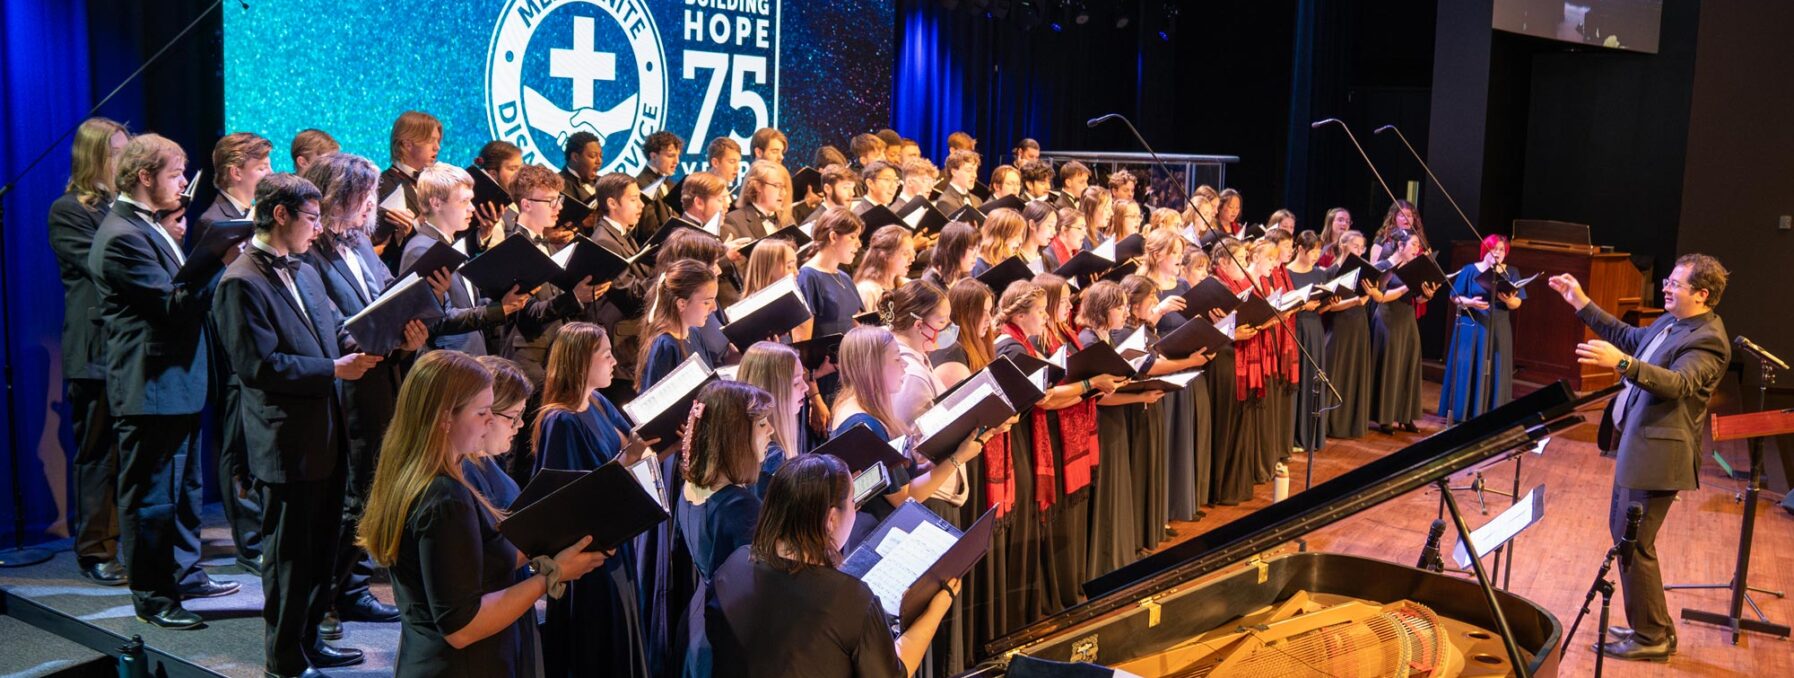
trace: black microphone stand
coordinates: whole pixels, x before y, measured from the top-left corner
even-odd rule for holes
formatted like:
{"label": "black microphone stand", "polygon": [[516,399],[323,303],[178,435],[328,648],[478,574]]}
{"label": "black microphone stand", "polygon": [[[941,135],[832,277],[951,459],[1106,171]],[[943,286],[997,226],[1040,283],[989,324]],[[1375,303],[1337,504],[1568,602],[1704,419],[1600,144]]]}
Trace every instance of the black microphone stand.
{"label": "black microphone stand", "polygon": [[[1323,385],[1331,392],[1335,403],[1332,407],[1322,406],[1309,416],[1318,419],[1322,413],[1343,405],[1343,397],[1320,364],[1311,354],[1289,327],[1290,323],[1285,313],[1271,304],[1276,326],[1289,335],[1305,364],[1313,368],[1318,385]],[[1094,127],[1110,119],[1120,120],[1140,144],[1152,157],[1156,166],[1170,178],[1175,179],[1174,175],[1128,119],[1120,114],[1109,114],[1088,121],[1088,126]],[[1201,211],[1196,204],[1194,195],[1186,195],[1185,201],[1191,212],[1201,219],[1209,229],[1218,228]],[[1306,449],[1305,490],[1312,486],[1314,449]],[[1229,258],[1243,273],[1249,269],[1230,249],[1223,247]]]}
{"label": "black microphone stand", "polygon": [[[1624,539],[1621,543],[1617,543],[1608,550],[1578,614],[1560,643],[1560,661],[1566,656],[1578,628],[1588,613],[1593,600],[1597,594],[1602,599],[1599,617],[1599,639],[1595,647],[1595,666],[1593,676],[1597,678],[1603,675],[1605,651],[1601,648],[1608,642],[1608,632],[1610,621],[1611,600],[1616,587],[1608,577],[1613,564],[1620,557]],[[1636,522],[1628,525],[1635,530]]]}
{"label": "black microphone stand", "polygon": [[[9,303],[4,312],[0,312],[0,369],[4,376],[6,399],[5,417],[8,434],[12,439],[8,458],[11,472],[14,515],[13,547],[0,550],[0,568],[24,567],[50,560],[54,553],[46,549],[24,546],[24,535],[26,527],[24,489],[19,455],[25,446],[19,442],[20,430],[16,409],[15,373],[12,359],[14,335],[11,324],[11,309]],[[78,130],[81,124],[94,115],[126,86],[136,79],[211,13],[222,5],[222,0],[216,0],[174,37],[90,109],[89,113],[52,141],[9,182],[0,187],[0,261],[6,261],[5,235],[7,231],[3,198],[47,156]],[[11,302],[6,276],[0,274],[0,303]]]}

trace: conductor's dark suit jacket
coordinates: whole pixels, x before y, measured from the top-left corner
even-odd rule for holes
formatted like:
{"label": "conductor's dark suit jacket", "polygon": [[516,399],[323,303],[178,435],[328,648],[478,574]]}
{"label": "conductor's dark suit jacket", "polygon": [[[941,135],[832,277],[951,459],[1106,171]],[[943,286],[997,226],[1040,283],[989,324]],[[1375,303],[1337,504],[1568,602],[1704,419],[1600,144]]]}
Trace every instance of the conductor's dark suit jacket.
{"label": "conductor's dark suit jacket", "polygon": [[[1614,409],[1625,407],[1616,442],[1611,435],[1602,435],[1602,449],[1617,450],[1616,483],[1625,488],[1644,490],[1692,490],[1698,488],[1699,448],[1708,401],[1731,359],[1729,341],[1721,317],[1711,312],[1680,320],[1666,313],[1645,329],[1626,325],[1590,302],[1576,315],[1602,338],[1636,359],[1623,378],[1635,387],[1626,403],[1614,397],[1604,414],[1601,429],[1604,434],[1612,433]],[[1659,332],[1669,332],[1648,361],[1639,356]]]}

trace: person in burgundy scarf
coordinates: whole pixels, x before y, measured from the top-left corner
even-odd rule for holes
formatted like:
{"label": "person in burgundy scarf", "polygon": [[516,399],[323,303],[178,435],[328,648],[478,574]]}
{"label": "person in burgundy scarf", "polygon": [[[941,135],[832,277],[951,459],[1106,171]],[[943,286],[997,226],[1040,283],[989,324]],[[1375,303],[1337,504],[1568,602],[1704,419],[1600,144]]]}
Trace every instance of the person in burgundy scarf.
{"label": "person in burgundy scarf", "polygon": [[[1275,374],[1276,387],[1270,390],[1277,444],[1270,459],[1273,470],[1276,463],[1287,460],[1295,446],[1296,388],[1300,381],[1302,359],[1297,343],[1297,312],[1308,312],[1318,309],[1320,302],[1310,302],[1286,312],[1277,331],[1279,347],[1289,350],[1279,353],[1279,364]],[[1272,268],[1266,278],[1272,293],[1283,294],[1296,288],[1286,266],[1294,259],[1295,250],[1293,234],[1277,226],[1268,230],[1262,241],[1274,244]]]}
{"label": "person in burgundy scarf", "polygon": [[[1133,561],[1141,549],[1140,500],[1136,484],[1136,447],[1150,445],[1149,433],[1142,415],[1146,405],[1163,397],[1161,392],[1146,394],[1112,394],[1097,400],[1097,427],[1101,463],[1091,504],[1091,524],[1087,571],[1093,573],[1109,572]],[[1100,281],[1085,289],[1080,297],[1079,320],[1083,327],[1077,338],[1078,345],[1087,347],[1100,343],[1115,343],[1124,333],[1128,314],[1127,293],[1114,281]]]}
{"label": "person in burgundy scarf", "polygon": [[[1218,505],[1236,505],[1252,498],[1254,483],[1267,479],[1258,477],[1258,467],[1270,438],[1269,412],[1265,399],[1271,371],[1275,364],[1268,350],[1272,336],[1261,336],[1259,327],[1236,327],[1233,346],[1217,355],[1209,370],[1216,377],[1210,382],[1213,390],[1211,401],[1216,408],[1214,473],[1215,485],[1211,498]],[[1252,253],[1245,244],[1229,239],[1218,244],[1211,256],[1215,266],[1215,276],[1236,294],[1253,288],[1263,292],[1254,282],[1263,276],[1270,248],[1263,259],[1251,259]]]}

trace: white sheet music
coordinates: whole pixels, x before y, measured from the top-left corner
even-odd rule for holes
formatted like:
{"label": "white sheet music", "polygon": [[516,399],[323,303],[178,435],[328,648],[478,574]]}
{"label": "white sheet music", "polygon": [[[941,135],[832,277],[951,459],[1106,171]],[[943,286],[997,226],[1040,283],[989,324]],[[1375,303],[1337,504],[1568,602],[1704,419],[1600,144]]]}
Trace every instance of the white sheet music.
{"label": "white sheet music", "polygon": [[1285,312],[1297,307],[1306,302],[1314,289],[1314,285],[1304,285],[1303,287],[1283,293],[1277,298],[1275,305],[1278,311]]}
{"label": "white sheet music", "polygon": [[901,219],[908,227],[912,231],[917,228],[923,217],[928,211],[926,207],[915,209]]}
{"label": "white sheet music", "polygon": [[1066,367],[1067,357],[1067,345],[1061,345],[1061,347],[1048,357],[1046,362],[1056,367],[1063,369]]}
{"label": "white sheet music", "polygon": [[647,453],[636,463],[628,467],[632,475],[645,492],[652,496],[664,511],[670,511],[667,500],[659,469],[659,461],[654,453]]}
{"label": "white sheet music", "polygon": [[390,303],[408,289],[425,282],[413,272],[408,274],[390,287],[378,298],[354,316],[345,321],[345,325],[357,325],[363,317]]}
{"label": "white sheet music", "polygon": [[[1506,543],[1524,529],[1542,518],[1544,508],[1543,499],[1544,486],[1542,485],[1529,492],[1517,502],[1488,523],[1472,531],[1471,540],[1476,545],[1478,554],[1485,555],[1490,551]],[[1459,569],[1470,567],[1470,560],[1461,540],[1454,548],[1453,557]]]}
{"label": "white sheet music", "polygon": [[713,373],[719,378],[728,381],[740,381],[737,377],[739,365],[731,365],[720,368],[717,368]]}
{"label": "white sheet music", "polygon": [[1118,354],[1131,362],[1135,358],[1143,354],[1147,354],[1145,325],[1141,325],[1115,347]]}
{"label": "white sheet music", "polygon": [[724,310],[725,319],[730,323],[736,322],[767,306],[782,297],[788,295],[796,296],[802,302],[802,296],[797,292],[795,276],[787,276],[776,281],[738,301]]}
{"label": "white sheet music", "polygon": [[881,559],[861,578],[879,599],[884,612],[892,616],[898,616],[904,593],[956,543],[957,539],[931,522],[921,522],[912,533],[893,528],[874,549]]}
{"label": "white sheet music", "polygon": [[1091,249],[1091,253],[1112,262],[1116,261],[1118,243],[1116,239],[1111,238]]}
{"label": "white sheet music", "polygon": [[576,241],[564,247],[549,257],[563,270],[565,270],[576,250],[582,245]]}
{"label": "white sheet music", "polygon": [[379,206],[382,209],[390,211],[408,210],[407,203],[404,196],[403,189],[403,185],[397,187],[382,200]]}
{"label": "white sheet music", "polygon": [[1336,294],[1345,291],[1354,290],[1357,286],[1357,280],[1361,270],[1356,267],[1351,270],[1327,282],[1323,286]]}
{"label": "white sheet music", "polygon": [[1154,377],[1151,380],[1169,384],[1180,388],[1187,387],[1190,383],[1194,379],[1202,373],[1202,369],[1197,369]]}
{"label": "white sheet music", "polygon": [[683,396],[693,391],[711,375],[711,371],[698,354],[694,353],[669,374],[622,408],[638,428],[682,401]]}
{"label": "white sheet music", "polygon": [[955,392],[951,398],[924,412],[915,422],[921,439],[926,440],[931,438],[974,406],[998,392],[988,373],[982,371],[973,377],[974,383],[969,383]]}
{"label": "white sheet music", "polygon": [[1214,323],[1215,328],[1230,339],[1234,339],[1237,322],[1237,313],[1231,312],[1218,322]]}

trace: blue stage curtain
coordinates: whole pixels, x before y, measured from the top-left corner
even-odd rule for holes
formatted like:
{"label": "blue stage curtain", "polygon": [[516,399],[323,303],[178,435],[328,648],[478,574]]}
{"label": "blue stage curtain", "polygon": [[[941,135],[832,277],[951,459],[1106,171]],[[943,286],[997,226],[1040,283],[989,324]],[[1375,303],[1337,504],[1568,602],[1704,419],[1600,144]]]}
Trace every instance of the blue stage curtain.
{"label": "blue stage curtain", "polygon": [[[4,406],[11,408],[19,429],[5,431],[7,453],[16,455],[25,496],[26,540],[32,542],[68,536],[65,507],[71,502],[70,428],[60,373],[60,332],[63,292],[47,235],[48,206],[63,192],[70,168],[69,144],[62,142],[30,173],[19,177],[26,165],[67,128],[80,121],[91,106],[86,5],[82,2],[23,0],[0,4],[0,111],[0,182],[19,181],[5,199],[5,255],[0,265],[7,286],[3,309],[10,324],[13,390]],[[11,546],[15,519],[11,462],[1,465],[0,498],[0,546]]]}

